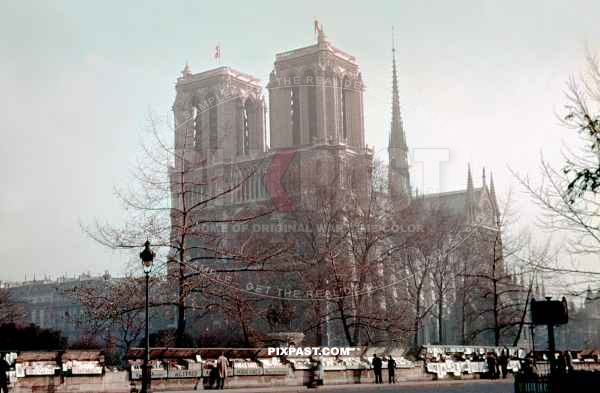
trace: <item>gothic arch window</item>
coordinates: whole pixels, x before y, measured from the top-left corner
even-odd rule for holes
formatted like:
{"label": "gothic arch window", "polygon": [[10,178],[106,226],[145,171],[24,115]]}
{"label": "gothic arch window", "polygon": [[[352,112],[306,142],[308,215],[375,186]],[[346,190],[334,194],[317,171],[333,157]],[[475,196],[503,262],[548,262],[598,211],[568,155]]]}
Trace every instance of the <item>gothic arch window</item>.
{"label": "gothic arch window", "polygon": [[209,93],[206,97],[203,103],[207,109],[208,113],[208,131],[209,141],[208,148],[211,150],[216,150],[218,147],[218,111],[216,98],[213,93]]}
{"label": "gothic arch window", "polygon": [[342,81],[341,90],[341,120],[342,136],[345,141],[348,137],[348,117],[349,119],[348,110],[348,98],[350,91],[347,87],[349,84],[348,78],[344,77]]}
{"label": "gothic arch window", "polygon": [[242,122],[240,144],[240,152],[245,155],[249,153],[250,147],[250,141],[252,133],[254,129],[253,125],[255,119],[256,105],[251,99],[247,99],[242,107],[242,112],[241,117]]}
{"label": "gothic arch window", "polygon": [[195,105],[192,109],[193,126],[194,138],[194,147],[197,151],[202,149],[202,124],[201,113]]}
{"label": "gothic arch window", "polygon": [[310,70],[305,73],[304,80],[305,90],[307,94],[307,101],[306,99],[307,107],[308,129],[309,135],[309,143],[312,143],[317,136],[317,101],[318,87],[315,82],[315,74]]}
{"label": "gothic arch window", "polygon": [[[301,144],[300,114],[300,101],[299,86],[292,86],[290,89],[290,95],[289,99],[290,107],[290,127],[292,134],[292,144],[297,145]],[[292,75],[292,81],[294,78]]]}

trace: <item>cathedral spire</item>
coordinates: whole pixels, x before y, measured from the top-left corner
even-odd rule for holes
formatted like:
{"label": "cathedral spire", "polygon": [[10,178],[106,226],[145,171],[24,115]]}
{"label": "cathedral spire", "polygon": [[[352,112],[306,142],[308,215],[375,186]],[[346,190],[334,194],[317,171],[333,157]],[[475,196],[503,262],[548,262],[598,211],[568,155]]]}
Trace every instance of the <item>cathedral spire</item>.
{"label": "cathedral spire", "polygon": [[388,146],[389,163],[390,165],[389,173],[390,187],[392,194],[401,192],[410,198],[411,194],[411,190],[408,160],[408,149],[401,116],[399,95],[395,45],[393,27],[392,28],[392,112],[391,125]]}
{"label": "cathedral spire", "polygon": [[398,83],[396,57],[395,54],[396,53],[393,29],[392,27],[392,55],[393,59],[392,70],[392,116],[390,137],[389,146],[406,150],[408,150],[404,131],[400,108]]}

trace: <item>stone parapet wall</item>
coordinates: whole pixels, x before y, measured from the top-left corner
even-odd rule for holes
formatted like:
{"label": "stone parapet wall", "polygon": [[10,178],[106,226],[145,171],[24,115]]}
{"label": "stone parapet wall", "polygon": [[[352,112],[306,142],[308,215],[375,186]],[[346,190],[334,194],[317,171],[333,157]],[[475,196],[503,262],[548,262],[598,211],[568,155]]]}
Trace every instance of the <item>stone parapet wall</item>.
{"label": "stone parapet wall", "polygon": [[[74,392],[85,393],[130,393],[133,386],[140,388],[140,380],[134,381],[133,385],[129,379],[129,371],[108,371],[102,376],[47,376],[19,378],[16,384],[13,384],[11,392],[16,393],[44,392],[69,393]],[[230,388],[244,388],[307,386],[315,374],[310,370],[291,370],[287,375],[229,376],[225,385]],[[325,370],[324,385],[363,384],[371,384],[375,381],[373,371],[369,369],[355,370]],[[396,382],[419,381],[430,381],[435,379],[435,374],[426,373],[423,361],[416,361],[414,367],[396,369]],[[187,390],[192,391],[197,380],[193,378],[184,378],[180,379],[152,379],[152,391],[166,391]],[[474,379],[479,378],[479,374],[464,374],[459,378],[466,379]],[[387,384],[388,376],[388,369],[383,369],[383,381]],[[203,380],[198,380],[198,390],[203,390]]]}
{"label": "stone parapet wall", "polygon": [[[131,391],[131,385],[128,371],[108,372],[102,376],[79,376],[75,377],[63,376],[51,376],[20,378],[11,391],[15,393],[44,392],[71,392],[118,393]],[[286,375],[234,376],[227,377],[226,385],[230,388],[251,388],[285,386],[300,386],[307,385],[312,377],[312,372],[308,370],[292,370]],[[372,370],[326,370],[324,381],[326,385],[373,383],[374,377]],[[196,379],[188,378],[186,379],[153,379],[152,384],[153,391],[193,390]],[[396,381],[409,381],[432,380],[434,375],[425,373],[422,362],[417,367],[396,369]],[[387,370],[383,369],[383,377],[387,382]],[[200,391],[203,387],[202,379],[197,386]],[[139,390],[140,381],[135,381],[135,384]]]}

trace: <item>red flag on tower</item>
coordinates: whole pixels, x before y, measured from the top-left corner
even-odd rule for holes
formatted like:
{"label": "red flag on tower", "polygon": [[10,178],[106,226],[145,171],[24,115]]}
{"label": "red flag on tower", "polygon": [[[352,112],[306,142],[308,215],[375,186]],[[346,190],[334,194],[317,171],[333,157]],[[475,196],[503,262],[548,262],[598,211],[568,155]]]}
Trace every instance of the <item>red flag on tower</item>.
{"label": "red flag on tower", "polygon": [[314,22],[314,32],[317,36],[321,31],[321,28],[317,19],[315,19]]}

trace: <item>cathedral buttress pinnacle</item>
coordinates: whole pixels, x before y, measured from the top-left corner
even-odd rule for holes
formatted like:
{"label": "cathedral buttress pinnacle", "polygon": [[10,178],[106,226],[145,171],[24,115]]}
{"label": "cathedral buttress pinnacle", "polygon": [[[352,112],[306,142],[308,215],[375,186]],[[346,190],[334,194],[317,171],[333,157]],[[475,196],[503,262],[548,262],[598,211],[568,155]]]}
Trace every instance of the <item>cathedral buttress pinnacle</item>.
{"label": "cathedral buttress pinnacle", "polygon": [[470,164],[468,164],[467,185],[465,200],[465,206],[466,218],[469,223],[475,218],[475,204],[476,204],[474,192],[474,186],[473,181]]}

